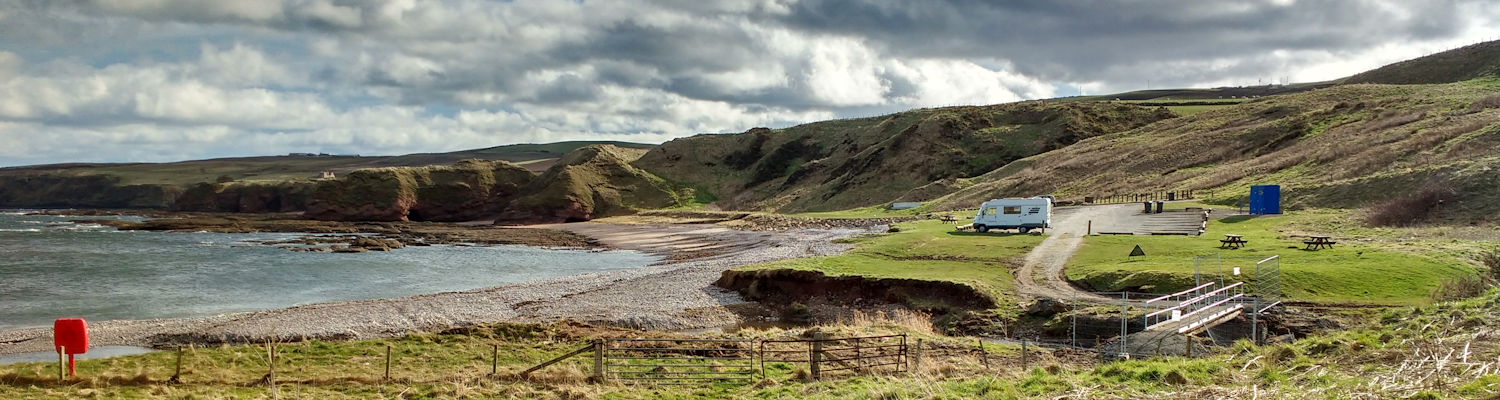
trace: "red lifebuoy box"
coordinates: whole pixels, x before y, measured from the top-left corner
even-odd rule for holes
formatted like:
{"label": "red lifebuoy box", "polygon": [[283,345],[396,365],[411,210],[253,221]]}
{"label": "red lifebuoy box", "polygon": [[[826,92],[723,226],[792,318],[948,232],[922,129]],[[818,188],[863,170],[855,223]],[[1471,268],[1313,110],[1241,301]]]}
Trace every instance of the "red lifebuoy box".
{"label": "red lifebuoy box", "polygon": [[68,363],[69,375],[74,375],[74,355],[86,353],[89,346],[89,340],[86,321],[80,318],[62,318],[54,321],[54,350],[68,355]]}

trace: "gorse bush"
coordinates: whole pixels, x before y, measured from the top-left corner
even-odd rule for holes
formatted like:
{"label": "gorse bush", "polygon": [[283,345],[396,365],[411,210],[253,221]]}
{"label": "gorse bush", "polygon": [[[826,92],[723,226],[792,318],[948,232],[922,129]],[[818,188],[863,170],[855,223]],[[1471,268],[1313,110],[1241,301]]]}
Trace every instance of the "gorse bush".
{"label": "gorse bush", "polygon": [[1429,183],[1418,190],[1386,201],[1371,208],[1367,214],[1366,219],[1368,225],[1380,227],[1400,227],[1417,225],[1427,221],[1436,216],[1439,210],[1447,203],[1451,203],[1453,199],[1457,197],[1458,192],[1448,185],[1439,183]]}

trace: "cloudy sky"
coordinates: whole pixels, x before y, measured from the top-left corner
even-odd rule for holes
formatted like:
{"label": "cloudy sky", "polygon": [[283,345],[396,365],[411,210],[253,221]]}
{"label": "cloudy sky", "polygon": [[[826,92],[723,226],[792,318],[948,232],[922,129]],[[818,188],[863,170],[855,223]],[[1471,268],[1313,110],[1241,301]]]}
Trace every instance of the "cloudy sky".
{"label": "cloudy sky", "polygon": [[587,1],[377,0],[0,0],[0,166],[64,162],[169,161],[213,157],[314,152],[369,155],[458,150],[516,143],[593,139],[657,142],[704,132],[738,132],[756,126],[780,127],[831,118],[869,116],[918,107],[999,103],[1027,99],[1169,87],[1245,85],[1328,80],[1411,57],[1500,37],[1500,8],[1487,1],[1318,0],[1216,1],[744,0]]}

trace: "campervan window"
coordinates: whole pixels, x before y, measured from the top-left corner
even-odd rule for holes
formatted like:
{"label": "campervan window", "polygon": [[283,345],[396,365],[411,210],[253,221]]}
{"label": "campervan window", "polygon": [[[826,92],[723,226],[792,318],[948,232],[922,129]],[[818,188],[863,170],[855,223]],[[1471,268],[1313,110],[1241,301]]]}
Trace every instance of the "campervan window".
{"label": "campervan window", "polygon": [[1003,212],[1005,214],[1021,214],[1021,206],[1005,206]]}
{"label": "campervan window", "polygon": [[996,215],[997,208],[992,207],[990,208],[985,209],[985,215],[992,215],[990,216]]}

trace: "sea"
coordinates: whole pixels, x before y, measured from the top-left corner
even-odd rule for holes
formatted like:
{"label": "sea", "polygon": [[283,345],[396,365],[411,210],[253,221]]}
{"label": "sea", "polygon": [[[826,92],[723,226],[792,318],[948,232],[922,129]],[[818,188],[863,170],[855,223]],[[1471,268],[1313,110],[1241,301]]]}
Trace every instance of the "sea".
{"label": "sea", "polygon": [[138,217],[77,217],[33,214],[28,210],[0,210],[0,330],[50,326],[56,318],[83,318],[89,321],[190,317],[280,308],[324,302],[396,297],[473,289],[587,273],[638,268],[660,261],[658,257],[634,251],[562,249],[521,246],[473,246],[440,245],[361,253],[295,252],[260,243],[308,236],[302,233],[257,233],[249,234],[119,231],[110,227],[71,220],[110,218],[142,220]]}

